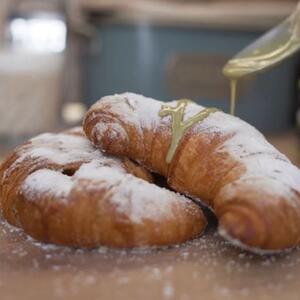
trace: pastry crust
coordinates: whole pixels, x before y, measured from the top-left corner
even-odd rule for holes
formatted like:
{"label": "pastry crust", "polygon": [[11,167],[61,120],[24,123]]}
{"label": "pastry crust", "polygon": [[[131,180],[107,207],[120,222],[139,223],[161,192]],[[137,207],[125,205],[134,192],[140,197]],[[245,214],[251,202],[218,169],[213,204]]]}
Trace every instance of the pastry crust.
{"label": "pastry crust", "polygon": [[[224,236],[237,241],[248,248],[270,251],[293,247],[300,244],[300,171],[286,157],[269,144],[263,136],[255,128],[238,118],[219,111],[211,114],[204,120],[195,124],[187,130],[180,141],[170,165],[166,163],[166,158],[172,137],[170,116],[159,117],[159,113],[164,103],[153,99],[129,93],[119,95],[107,96],[95,104],[86,115],[83,126],[86,134],[93,143],[104,151],[111,154],[129,158],[166,177],[170,186],[175,190],[200,200],[212,209],[218,218],[220,232]],[[183,120],[187,120],[205,108],[194,103],[188,103]],[[176,101],[167,103],[171,108],[176,106]]]}
{"label": "pastry crust", "polygon": [[12,153],[0,167],[0,202],[2,214],[9,223],[21,228],[28,234],[40,241],[78,247],[94,247],[101,245],[116,247],[129,247],[170,245],[186,241],[200,234],[205,227],[206,221],[201,209],[189,199],[157,186],[151,183],[152,177],[145,169],[125,158],[121,159],[110,157],[95,149],[84,135],[82,129],[77,128],[60,134],[43,134],[32,139],[16,149]]}

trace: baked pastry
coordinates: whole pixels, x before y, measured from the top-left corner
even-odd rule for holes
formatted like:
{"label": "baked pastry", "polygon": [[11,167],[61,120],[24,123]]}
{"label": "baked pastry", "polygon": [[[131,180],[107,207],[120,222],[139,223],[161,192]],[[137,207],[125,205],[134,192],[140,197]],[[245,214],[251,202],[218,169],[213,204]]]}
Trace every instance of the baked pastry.
{"label": "baked pastry", "polygon": [[154,245],[169,245],[182,242],[194,237],[202,232],[206,224],[205,218],[200,208],[190,200],[173,192],[159,187],[151,183],[152,177],[145,169],[125,158],[121,159],[110,157],[95,149],[84,135],[82,129],[77,128],[60,134],[41,134],[16,149],[0,167],[0,203],[3,216],[11,224],[24,229],[26,233],[40,241],[79,247],[94,247],[101,245],[116,247],[132,247]]}
{"label": "baked pastry", "polygon": [[129,158],[166,177],[170,186],[175,190],[203,202],[215,212],[219,223],[219,231],[221,235],[242,247],[257,251],[274,251],[299,245],[300,239],[300,171],[287,158],[273,147],[255,128],[238,118],[214,109],[208,109],[187,100],[176,101],[165,103],[131,93],[105,97],[91,107],[86,116],[83,124],[86,135],[97,147],[110,154]]}

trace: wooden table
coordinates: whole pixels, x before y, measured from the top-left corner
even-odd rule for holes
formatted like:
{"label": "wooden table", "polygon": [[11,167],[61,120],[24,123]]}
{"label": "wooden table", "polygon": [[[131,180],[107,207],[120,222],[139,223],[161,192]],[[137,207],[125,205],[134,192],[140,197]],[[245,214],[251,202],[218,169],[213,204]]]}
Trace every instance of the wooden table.
{"label": "wooden table", "polygon": [[[162,249],[147,249],[127,251],[120,251],[101,248],[91,251],[76,250],[63,247],[49,246],[34,242],[21,232],[0,221],[0,300],[48,300],[53,299],[76,300],[96,300],[117,299],[132,300],[141,299],[145,300],[174,299],[184,300],[195,299],[216,300],[220,299],[279,300],[286,299],[291,300],[300,298],[299,280],[300,276],[300,249],[274,256],[261,257],[238,250],[224,241],[216,234],[215,225],[210,225],[205,235],[193,241],[177,247]],[[298,152],[295,147],[297,140],[292,133],[279,137],[271,138],[275,144],[288,148],[289,153]]]}
{"label": "wooden table", "polygon": [[47,246],[35,243],[27,238],[21,233],[1,223],[0,236],[0,291],[2,300],[70,299],[75,300],[87,299],[91,300],[120,299],[130,300],[141,299],[145,300],[160,299],[180,299],[184,300],[193,299],[245,299],[266,300],[299,299],[300,257],[300,249],[277,256],[260,257],[243,252],[232,247],[218,237],[212,228],[202,237],[179,247],[157,250],[114,251],[104,248],[92,251],[86,251]]}

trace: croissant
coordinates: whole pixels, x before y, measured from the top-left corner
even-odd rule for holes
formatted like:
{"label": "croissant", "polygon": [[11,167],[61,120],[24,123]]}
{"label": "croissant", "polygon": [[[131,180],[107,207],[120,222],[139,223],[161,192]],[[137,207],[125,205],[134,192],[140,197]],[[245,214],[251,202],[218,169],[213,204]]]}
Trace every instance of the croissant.
{"label": "croissant", "polygon": [[222,236],[241,247],[260,252],[271,252],[299,245],[300,239],[300,171],[287,158],[266,141],[263,135],[250,125],[238,118],[215,109],[208,109],[186,100],[176,101],[166,103],[131,93],[104,97],[92,106],[86,115],[83,123],[84,131],[93,144],[107,153],[132,159],[151,170],[167,178],[168,184],[175,190],[202,202],[214,211],[218,220],[218,231]]}
{"label": "croissant", "polygon": [[152,175],[140,166],[125,158],[119,159],[102,154],[99,150],[95,149],[84,135],[82,129],[76,128],[66,132],[57,134],[42,134],[32,139],[14,150],[0,167],[0,208],[5,219],[11,224],[21,228],[29,235],[40,241],[70,246],[91,248],[100,245],[115,247],[128,247],[169,245],[182,242],[199,235],[203,230],[206,224],[206,220],[200,208],[190,200],[175,193],[152,184]]}

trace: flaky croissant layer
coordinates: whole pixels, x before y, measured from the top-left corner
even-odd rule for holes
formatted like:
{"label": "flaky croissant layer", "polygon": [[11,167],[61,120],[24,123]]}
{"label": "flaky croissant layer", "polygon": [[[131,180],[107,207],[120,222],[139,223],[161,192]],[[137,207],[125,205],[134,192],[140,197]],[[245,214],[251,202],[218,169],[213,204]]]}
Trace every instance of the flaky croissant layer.
{"label": "flaky croissant layer", "polygon": [[[300,171],[286,157],[269,144],[263,136],[253,127],[240,119],[224,113],[220,111],[212,113],[205,119],[192,125],[181,138],[171,162],[167,164],[166,159],[172,139],[172,116],[161,114],[162,108],[166,103],[131,93],[117,95],[104,97],[93,106],[86,115],[83,125],[86,134],[93,144],[110,154],[129,158],[166,177],[170,186],[177,191],[193,197],[202,201],[214,210],[219,221],[219,227],[220,233],[230,239],[236,240],[243,246],[265,250],[278,250],[292,247],[300,243]],[[190,101],[186,107],[183,122],[187,121],[205,108]],[[176,107],[177,101],[167,103],[169,107]]]}

